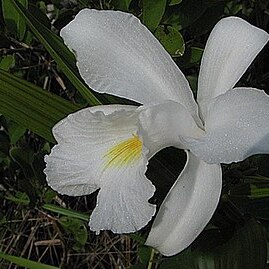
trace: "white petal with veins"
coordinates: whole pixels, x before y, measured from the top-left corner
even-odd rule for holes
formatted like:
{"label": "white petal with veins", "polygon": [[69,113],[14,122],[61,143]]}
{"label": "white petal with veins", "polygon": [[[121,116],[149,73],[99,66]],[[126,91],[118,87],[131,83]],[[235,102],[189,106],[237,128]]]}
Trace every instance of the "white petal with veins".
{"label": "white petal with veins", "polygon": [[78,69],[87,84],[93,89],[99,92],[104,92],[131,99],[144,104],[158,103],[164,100],[172,100],[180,102],[198,121],[197,110],[197,105],[194,100],[188,83],[185,77],[159,42],[150,32],[137,18],[132,15],[118,11],[99,11],[91,9],[85,9],[80,11],[74,20],[61,30],[61,35],[68,47],[76,52]]}
{"label": "white petal with veins", "polygon": [[200,70],[198,81],[198,87],[197,98],[201,114],[205,118],[207,111],[207,106],[211,101],[212,98],[224,93],[233,87],[243,74],[251,63],[267,42],[269,38],[269,35],[264,31],[252,25],[240,18],[236,17],[229,17],[223,19],[218,22],[212,31],[207,42],[203,55]]}
{"label": "white petal with veins", "polygon": [[98,195],[98,204],[91,217],[90,224],[90,228],[95,231],[107,229],[120,233],[133,232],[145,226],[155,213],[155,206],[147,202],[156,189],[144,175],[147,164],[147,150],[143,145],[143,141],[137,135],[138,126],[137,128],[138,114],[135,107],[129,106],[110,105],[112,106],[100,106],[92,108],[87,108],[71,114],[66,118],[59,122],[53,129],[54,135],[58,143],[52,150],[51,154],[45,157],[47,165],[45,171],[48,183],[52,188],[61,193],[75,196],[89,194],[99,188],[101,189]]}
{"label": "white petal with veins", "polygon": [[160,251],[163,255],[170,256],[175,254],[187,248],[202,231],[211,218],[217,206],[221,192],[222,180],[221,165],[210,165],[200,160],[192,154],[188,152],[188,159],[185,167],[181,174],[169,192],[162,204],[154,221],[153,225],[145,244],[154,247]]}
{"label": "white petal with veins", "polygon": [[146,178],[145,173],[147,161],[141,158],[139,162],[121,169],[113,168],[115,169],[108,169],[104,172],[102,186],[98,195],[97,201],[97,205],[91,215],[89,224],[92,231],[99,233],[100,230],[110,230],[115,233],[123,233],[134,232],[144,227],[155,213],[156,209],[155,205],[148,203],[148,199],[154,194],[155,188],[150,181]]}
{"label": "white petal with veins", "polygon": [[237,162],[255,154],[269,153],[269,97],[263,91],[251,88],[235,88],[216,98],[209,107],[208,117],[207,115],[205,129],[206,135],[199,139],[186,138],[189,147],[194,154],[208,163],[226,163]]}

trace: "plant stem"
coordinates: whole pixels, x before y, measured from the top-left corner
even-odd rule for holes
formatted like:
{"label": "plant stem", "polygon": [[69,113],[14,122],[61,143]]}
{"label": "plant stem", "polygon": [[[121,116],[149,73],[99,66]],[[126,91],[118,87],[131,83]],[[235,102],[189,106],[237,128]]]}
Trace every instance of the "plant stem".
{"label": "plant stem", "polygon": [[151,253],[148,265],[147,269],[151,269],[153,264],[154,257],[155,253],[155,251],[152,247],[151,252]]}

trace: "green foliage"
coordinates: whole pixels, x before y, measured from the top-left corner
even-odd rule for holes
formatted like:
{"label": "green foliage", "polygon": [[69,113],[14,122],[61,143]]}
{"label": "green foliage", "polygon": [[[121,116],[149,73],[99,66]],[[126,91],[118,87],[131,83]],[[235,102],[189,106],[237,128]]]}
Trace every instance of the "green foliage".
{"label": "green foliage", "polygon": [[152,248],[142,245],[138,248],[138,255],[141,262],[141,263],[145,265],[148,264],[151,256]]}
{"label": "green foliage", "polygon": [[268,177],[265,181],[262,177],[259,181],[255,178],[252,179],[254,180],[249,180],[248,184],[247,182],[246,182],[239,184],[234,188],[230,191],[230,195],[234,197],[246,197],[254,199],[263,198],[269,197],[269,179]]}
{"label": "green foliage", "polygon": [[25,205],[25,206],[29,205],[30,201],[30,200],[27,194],[19,191],[15,193],[15,195],[8,194],[10,195],[5,196],[6,199],[11,201],[17,204],[21,205]]}
{"label": "green foliage", "polygon": [[[19,40],[23,40],[24,37],[26,32],[26,24],[24,19],[17,11],[10,0],[2,0],[2,4],[3,16],[5,20],[6,25],[9,31],[16,36]],[[18,0],[24,7],[28,7],[28,0]]]}
{"label": "green foliage", "polygon": [[182,0],[170,0],[169,5],[170,6],[172,6],[178,4],[182,2]]}
{"label": "green foliage", "polygon": [[34,171],[32,167],[33,161],[33,152],[30,150],[26,150],[19,147],[15,147],[11,149],[9,153],[11,157],[21,168],[24,174],[25,178],[30,179],[32,179],[34,176]]}
{"label": "green foliage", "polygon": [[13,55],[9,55],[2,57],[0,61],[0,69],[2,69],[6,71],[9,71],[10,68],[14,67],[15,63],[15,59]]}
{"label": "green foliage", "polygon": [[174,57],[183,55],[185,50],[185,46],[183,38],[181,34],[174,28],[170,26],[165,27],[165,26],[160,25],[156,30],[154,34],[158,39],[167,51]]}
{"label": "green foliage", "polygon": [[178,269],[188,269],[193,268],[191,269],[196,269],[192,255],[190,248],[187,249],[181,253],[171,258],[164,259],[159,268],[160,269],[171,269],[169,268]]}
{"label": "green foliage", "polygon": [[165,259],[159,269],[166,269],[170,268],[179,269],[185,268],[187,269],[191,268],[196,269],[228,269],[251,268],[261,269],[265,268],[267,252],[266,234],[261,224],[252,219],[251,219],[243,223],[238,225],[233,229],[226,229],[220,230],[216,229],[209,229],[203,232],[196,241],[191,248],[189,248],[183,252],[169,259]]}
{"label": "green foliage", "polygon": [[0,92],[1,96],[0,103],[0,112],[11,119],[43,137],[49,141],[54,141],[51,131],[51,128],[61,119],[67,115],[79,109],[80,107],[69,102],[57,96],[47,92],[36,86],[4,71],[0,71]]}
{"label": "green foliage", "polygon": [[10,255],[4,254],[5,253],[0,253],[0,258],[4,259],[20,266],[22,266],[31,269],[60,269],[57,267],[48,265],[33,261],[23,258]]}
{"label": "green foliage", "polygon": [[47,28],[42,24],[21,5],[15,0],[10,0],[16,8],[20,15],[24,18],[26,23],[35,35],[48,51],[55,60],[59,66],[66,75],[89,104],[94,105],[101,104],[101,103],[88,88],[82,80],[78,73],[77,69],[75,65],[75,60],[74,56],[70,51],[63,43],[62,39]]}
{"label": "green foliage", "polygon": [[205,3],[205,1],[199,0],[189,0],[187,1],[183,1],[178,5],[174,7],[169,7],[166,12],[164,18],[164,22],[167,24],[171,25],[177,29],[180,30],[185,28],[191,25],[206,11],[207,7]]}
{"label": "green foliage", "polygon": [[[192,67],[196,65],[200,62],[204,50],[198,47],[196,47],[188,46],[183,56],[179,60],[179,65],[186,68],[187,67]],[[194,88],[195,87],[191,88],[194,89]]]}
{"label": "green foliage", "polygon": [[65,217],[61,217],[59,220],[59,222],[64,229],[68,232],[72,234],[76,242],[76,243],[73,247],[74,250],[78,250],[79,251],[83,248],[87,241],[88,235],[88,233],[84,222],[78,219],[74,218]]}
{"label": "green foliage", "polygon": [[154,31],[156,29],[160,22],[163,16],[165,10],[166,4],[166,0],[143,0],[143,23],[152,31]]}
{"label": "green foliage", "polygon": [[14,122],[10,121],[8,125],[8,132],[11,145],[12,144],[16,144],[19,140],[24,134],[26,131],[25,127],[22,126]]}
{"label": "green foliage", "polygon": [[112,3],[116,9],[124,11],[128,11],[130,4],[132,0],[112,0]]}
{"label": "green foliage", "polygon": [[76,211],[70,209],[66,209],[55,205],[49,204],[45,204],[44,203],[43,208],[52,212],[53,212],[69,217],[73,219],[78,219],[84,221],[88,221],[90,216],[86,214],[80,213]]}

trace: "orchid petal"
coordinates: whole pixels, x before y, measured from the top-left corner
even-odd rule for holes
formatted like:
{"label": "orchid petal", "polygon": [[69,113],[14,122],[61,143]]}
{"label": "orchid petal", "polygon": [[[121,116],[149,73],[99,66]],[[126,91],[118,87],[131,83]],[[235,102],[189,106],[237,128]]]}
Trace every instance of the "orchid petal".
{"label": "orchid petal", "polygon": [[102,186],[98,195],[96,207],[92,213],[89,224],[92,231],[96,231],[98,235],[100,230],[110,230],[115,233],[125,233],[134,232],[144,227],[150,220],[155,213],[156,209],[155,205],[148,203],[148,199],[154,194],[155,188],[149,180],[145,176],[147,161],[141,158],[141,160],[133,166],[122,169],[111,169],[104,172]]}
{"label": "orchid petal", "polygon": [[222,181],[221,174],[221,169],[220,165],[210,165],[200,160],[190,153],[185,167],[181,174],[173,186],[162,204],[154,222],[151,230],[147,239],[146,244],[157,249],[164,255],[169,256],[173,255],[187,248],[202,231],[211,218],[217,206],[220,197]]}
{"label": "orchid petal", "polygon": [[269,35],[264,31],[252,25],[240,18],[236,17],[227,17],[216,24],[210,35],[206,45],[202,60],[198,82],[198,89],[197,98],[201,111],[201,116],[204,118],[207,112],[207,107],[212,98],[224,93],[233,87],[243,74],[251,63],[267,42],[269,38]]}
{"label": "orchid petal", "polygon": [[150,151],[149,156],[151,156],[161,149],[166,147],[173,146],[178,147],[176,148],[186,149],[184,144],[181,143],[180,137],[189,137],[198,138],[204,135],[204,131],[198,127],[194,119],[191,114],[187,111],[185,107],[178,103],[171,101],[160,104],[146,107],[142,107],[141,111],[139,115],[139,120],[140,130],[144,141]]}
{"label": "orchid petal", "polygon": [[90,228],[97,232],[103,229],[109,229],[115,232],[121,233],[126,232],[133,232],[146,225],[155,213],[155,206],[148,203],[149,198],[154,194],[155,189],[151,182],[144,176],[147,164],[147,150],[143,145],[141,139],[137,136],[138,126],[137,128],[138,114],[135,107],[131,106],[110,105],[112,106],[100,106],[92,108],[87,108],[71,114],[66,118],[59,122],[53,129],[54,135],[58,143],[52,150],[51,154],[45,157],[47,165],[45,171],[48,183],[52,188],[61,193],[75,196],[89,194],[101,187],[98,197],[98,204],[91,217],[90,224]]}
{"label": "orchid petal", "polygon": [[198,157],[209,163],[228,163],[240,161],[252,155],[256,154],[269,153],[269,97],[263,91],[251,88],[235,88],[216,98],[209,107],[209,111],[206,120],[206,135],[199,139],[186,138],[190,150]]}
{"label": "orchid petal", "polygon": [[159,103],[164,100],[172,100],[180,102],[188,109],[190,113],[197,116],[197,105],[195,102],[187,80],[172,59],[159,42],[150,32],[137,18],[132,15],[118,11],[99,11],[91,9],[84,9],[78,13],[74,20],[61,30],[61,35],[68,47],[76,53],[79,72],[87,84],[93,89],[102,93],[108,93],[127,98],[145,104]]}

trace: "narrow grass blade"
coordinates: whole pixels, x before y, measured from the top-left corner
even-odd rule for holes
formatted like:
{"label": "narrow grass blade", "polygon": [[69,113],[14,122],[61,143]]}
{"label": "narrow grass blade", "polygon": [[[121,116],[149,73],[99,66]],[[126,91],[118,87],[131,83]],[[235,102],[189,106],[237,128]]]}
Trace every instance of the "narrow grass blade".
{"label": "narrow grass blade", "polygon": [[26,23],[36,37],[45,47],[61,69],[75,87],[81,94],[89,104],[94,105],[102,104],[101,102],[90,90],[82,80],[80,76],[76,67],[74,55],[70,51],[64,44],[61,38],[54,33],[43,25],[16,0],[11,0],[13,4],[16,8],[19,14],[24,17]]}
{"label": "narrow grass blade", "polygon": [[31,269],[59,269],[59,267],[57,267],[40,263],[41,262],[37,262],[23,258],[15,256],[5,254],[0,252],[0,258],[1,258],[16,264],[20,266],[22,266]]}
{"label": "narrow grass blade", "polygon": [[51,142],[55,142],[50,129],[61,119],[67,115],[81,108],[80,107],[62,98],[52,94],[38,87],[15,76],[10,74],[4,70],[0,70],[0,113],[39,135]]}
{"label": "narrow grass blade", "polygon": [[86,214],[80,213],[70,209],[66,209],[55,205],[50,204],[47,204],[43,205],[43,208],[50,211],[64,215],[70,217],[75,218],[86,221],[89,221],[90,216]]}

